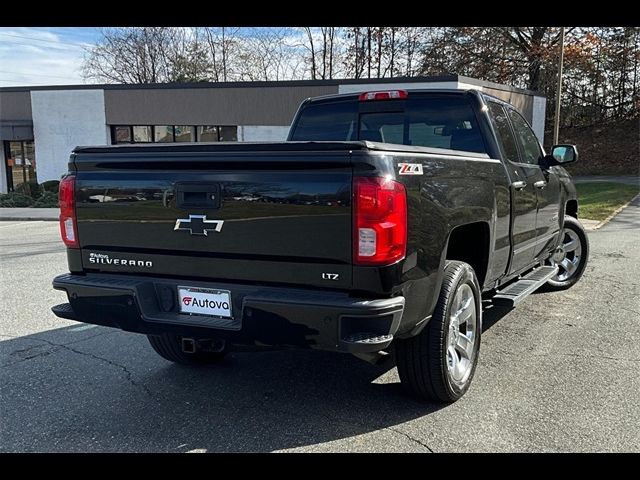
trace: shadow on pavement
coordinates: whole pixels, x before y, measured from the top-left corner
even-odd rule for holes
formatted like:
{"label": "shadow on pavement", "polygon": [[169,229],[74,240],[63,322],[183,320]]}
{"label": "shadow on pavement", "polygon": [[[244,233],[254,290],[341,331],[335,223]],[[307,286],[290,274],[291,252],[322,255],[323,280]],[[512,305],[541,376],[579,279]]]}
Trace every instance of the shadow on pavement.
{"label": "shadow on pavement", "polygon": [[[233,352],[220,365],[205,367],[183,367],[169,363],[155,354],[144,336],[101,327],[89,327],[80,324],[0,341],[0,451],[159,451],[176,452],[193,450],[216,451],[270,451],[319,444],[386,429],[393,430],[385,433],[420,443],[394,428],[408,421],[428,415],[447,405],[417,401],[402,391],[393,363],[379,368],[349,355],[315,351],[293,350],[249,353]],[[489,306],[485,309],[483,330],[488,330],[510,310]]]}
{"label": "shadow on pavement", "polygon": [[483,333],[490,329],[494,325],[500,320],[510,313],[511,311],[515,310],[515,308],[496,306],[492,305],[490,302],[483,305],[482,329]]}
{"label": "shadow on pavement", "polygon": [[[252,353],[233,353],[219,366],[192,368],[169,364],[154,353],[144,337],[99,327],[81,331],[73,326],[0,341],[1,378],[0,391],[3,406],[0,412],[0,451],[186,451],[196,449],[211,451],[269,451],[328,442],[395,426],[429,414],[443,406],[415,400],[403,393],[392,365],[386,368],[376,367],[348,355],[296,350]],[[376,382],[383,375],[385,384]]]}

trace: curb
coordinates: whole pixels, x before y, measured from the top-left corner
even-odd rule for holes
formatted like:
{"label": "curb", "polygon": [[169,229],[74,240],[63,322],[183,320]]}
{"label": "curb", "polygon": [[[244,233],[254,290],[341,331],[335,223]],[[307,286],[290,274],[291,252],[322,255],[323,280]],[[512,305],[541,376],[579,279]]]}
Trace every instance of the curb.
{"label": "curb", "polygon": [[640,198],[640,194],[635,196],[625,204],[619,207],[611,214],[606,218],[589,230],[597,230],[599,229],[608,223],[618,214],[636,200]]}

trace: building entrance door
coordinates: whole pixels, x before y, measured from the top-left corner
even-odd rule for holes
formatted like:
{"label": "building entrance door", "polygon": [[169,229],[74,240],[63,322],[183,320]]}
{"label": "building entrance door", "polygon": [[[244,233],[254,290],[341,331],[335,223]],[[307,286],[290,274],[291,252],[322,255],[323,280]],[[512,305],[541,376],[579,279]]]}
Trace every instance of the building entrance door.
{"label": "building entrance door", "polygon": [[[3,143],[7,182],[8,191],[15,191],[19,185],[24,184],[36,183],[36,165],[34,141],[4,141]],[[26,185],[22,188],[29,189]],[[26,189],[23,193],[29,193]]]}

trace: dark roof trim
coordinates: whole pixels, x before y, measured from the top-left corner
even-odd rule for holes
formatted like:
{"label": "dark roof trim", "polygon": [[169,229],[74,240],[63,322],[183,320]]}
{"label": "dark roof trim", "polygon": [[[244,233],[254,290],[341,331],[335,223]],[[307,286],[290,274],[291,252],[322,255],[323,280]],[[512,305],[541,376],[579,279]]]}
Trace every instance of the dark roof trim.
{"label": "dark roof trim", "polygon": [[540,95],[535,92],[514,87],[457,75],[439,75],[426,77],[405,77],[383,78],[315,80],[260,81],[234,82],[169,83],[143,84],[91,84],[69,85],[32,86],[0,87],[0,92],[18,92],[48,90],[89,90],[93,89],[116,90],[163,89],[229,88],[298,87],[321,86],[333,86],[353,84],[406,83],[433,82],[453,82],[458,81],[518,93],[523,93],[531,95]]}
{"label": "dark roof trim", "polygon": [[16,120],[14,121],[0,121],[0,140],[4,141],[5,140],[12,141],[33,140],[34,136],[32,123],[27,121]]}
{"label": "dark roof trim", "polygon": [[122,90],[135,89],[180,89],[203,88],[248,88],[271,87],[293,87],[316,86],[337,86],[341,84],[383,83],[408,82],[425,82],[458,81],[458,75],[439,75],[430,77],[363,79],[302,80],[264,81],[218,82],[180,83],[127,84],[92,84],[37,86],[11,87],[0,87],[0,91],[58,90],[87,89]]}
{"label": "dark roof trim", "polygon": [[2,119],[4,120],[0,120],[0,127],[33,127],[33,123],[32,120],[20,120]]}

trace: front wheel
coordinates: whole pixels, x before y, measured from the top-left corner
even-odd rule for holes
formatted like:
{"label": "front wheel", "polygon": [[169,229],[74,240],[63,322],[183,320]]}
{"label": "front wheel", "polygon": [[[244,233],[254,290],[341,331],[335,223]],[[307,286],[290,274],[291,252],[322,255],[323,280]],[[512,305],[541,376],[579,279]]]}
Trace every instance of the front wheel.
{"label": "front wheel", "polygon": [[569,288],[579,281],[585,269],[589,254],[589,244],[587,235],[581,224],[576,218],[569,216],[565,216],[561,243],[547,263],[552,266],[558,266],[558,273],[553,277],[543,286],[542,290],[551,291],[557,291]]}
{"label": "front wheel", "polygon": [[474,270],[469,264],[458,261],[448,261],[445,267],[443,283],[434,313],[430,321],[418,335],[409,339],[399,340],[396,346],[396,357],[399,376],[404,387],[411,393],[421,398],[450,403],[459,399],[468,390],[478,362],[482,323],[481,292]]}

